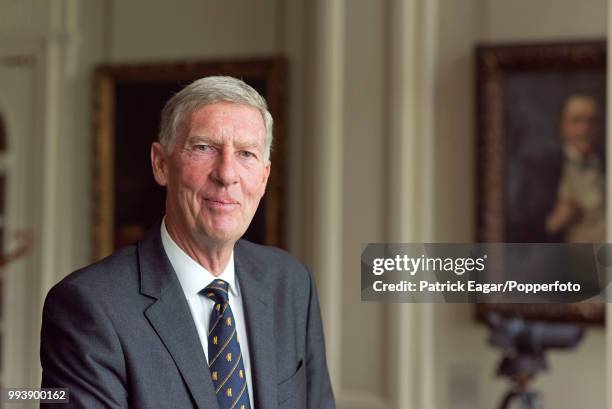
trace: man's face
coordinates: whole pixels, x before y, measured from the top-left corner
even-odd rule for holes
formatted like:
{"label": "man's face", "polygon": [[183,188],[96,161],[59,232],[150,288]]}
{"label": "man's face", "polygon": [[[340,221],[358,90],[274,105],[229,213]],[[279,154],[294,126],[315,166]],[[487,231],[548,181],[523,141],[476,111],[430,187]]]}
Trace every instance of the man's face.
{"label": "man's face", "polygon": [[270,170],[270,163],[264,160],[265,127],[262,115],[258,109],[244,105],[221,102],[205,106],[194,112],[178,132],[176,142],[169,155],[159,143],[154,144],[151,152],[155,178],[159,184],[167,187],[166,206],[166,216],[172,223],[174,232],[184,239],[190,239],[197,243],[205,242],[214,244],[233,243],[243,235],[252,219],[265,189]]}
{"label": "man's face", "polygon": [[592,152],[598,142],[598,109],[597,104],[594,98],[583,96],[572,96],[566,101],[562,116],[561,125],[561,131],[562,137],[565,143],[573,147],[584,156]]}

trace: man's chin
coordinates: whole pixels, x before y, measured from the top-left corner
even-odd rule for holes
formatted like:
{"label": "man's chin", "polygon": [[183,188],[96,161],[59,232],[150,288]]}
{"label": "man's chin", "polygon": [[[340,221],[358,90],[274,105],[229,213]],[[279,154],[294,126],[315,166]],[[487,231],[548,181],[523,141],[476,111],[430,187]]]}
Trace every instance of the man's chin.
{"label": "man's chin", "polygon": [[211,243],[218,244],[233,244],[245,233],[240,231],[234,227],[232,228],[226,227],[222,228],[218,227],[212,228],[208,227],[208,228],[201,230],[201,234]]}

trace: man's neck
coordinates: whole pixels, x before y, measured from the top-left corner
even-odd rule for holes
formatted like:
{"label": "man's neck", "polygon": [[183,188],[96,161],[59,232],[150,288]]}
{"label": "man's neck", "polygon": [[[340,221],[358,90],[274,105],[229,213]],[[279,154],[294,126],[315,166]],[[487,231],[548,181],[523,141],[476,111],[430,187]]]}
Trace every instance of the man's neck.
{"label": "man's neck", "polygon": [[168,233],[174,242],[191,258],[215,276],[219,276],[225,269],[230,259],[235,243],[216,243],[208,242],[203,239],[201,240],[180,234],[179,230],[171,218],[166,215],[165,219],[165,223]]}

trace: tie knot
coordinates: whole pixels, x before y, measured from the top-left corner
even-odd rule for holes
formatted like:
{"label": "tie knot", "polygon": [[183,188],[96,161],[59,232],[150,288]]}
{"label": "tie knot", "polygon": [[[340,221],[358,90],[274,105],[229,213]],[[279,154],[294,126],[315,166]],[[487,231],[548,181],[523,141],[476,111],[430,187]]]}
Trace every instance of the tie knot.
{"label": "tie knot", "polygon": [[224,303],[228,301],[228,294],[229,284],[223,280],[215,279],[203,290],[204,295],[210,299],[216,302],[220,303]]}

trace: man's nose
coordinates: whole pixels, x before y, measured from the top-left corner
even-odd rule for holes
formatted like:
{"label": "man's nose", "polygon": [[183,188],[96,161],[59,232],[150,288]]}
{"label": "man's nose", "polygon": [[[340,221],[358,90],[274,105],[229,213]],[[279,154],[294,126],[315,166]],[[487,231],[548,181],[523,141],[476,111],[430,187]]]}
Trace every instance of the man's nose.
{"label": "man's nose", "polygon": [[235,156],[231,150],[227,149],[222,149],[218,157],[216,162],[215,167],[212,173],[213,178],[219,183],[224,186],[228,186],[238,182],[236,167],[236,161]]}

